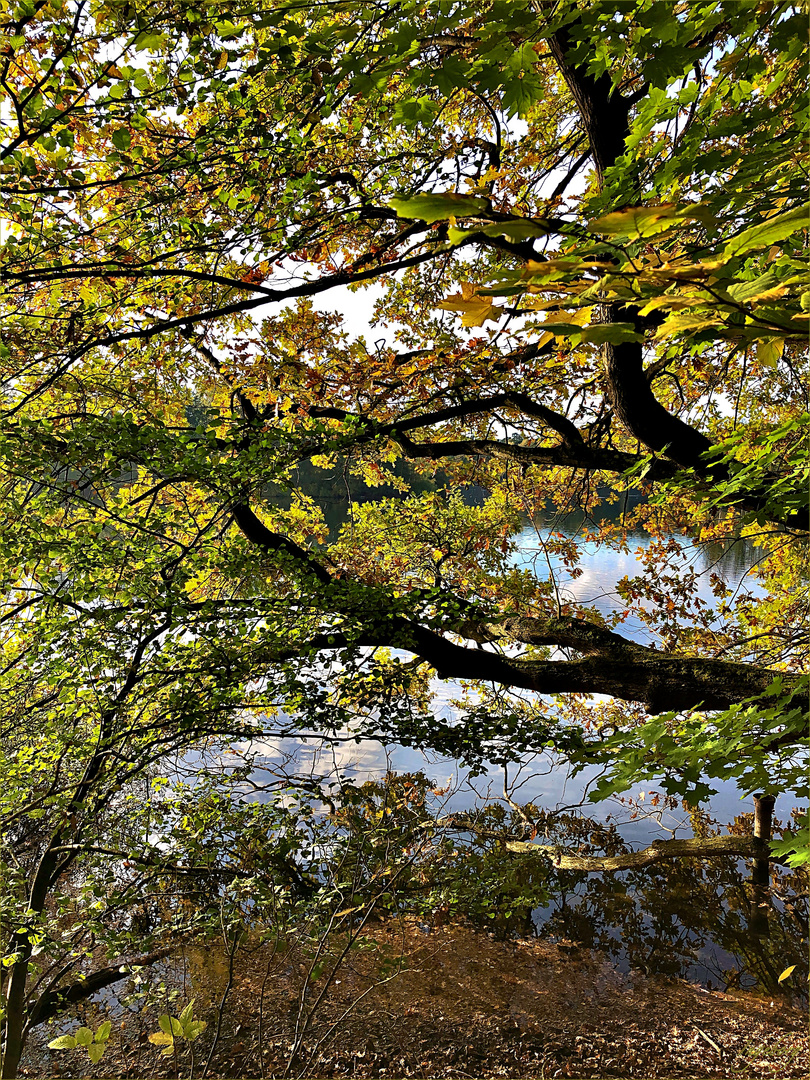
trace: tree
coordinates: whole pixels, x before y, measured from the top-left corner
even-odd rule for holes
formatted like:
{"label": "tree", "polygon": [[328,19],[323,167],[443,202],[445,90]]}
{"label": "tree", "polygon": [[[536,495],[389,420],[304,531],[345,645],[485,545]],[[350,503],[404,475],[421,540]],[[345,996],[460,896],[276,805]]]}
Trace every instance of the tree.
{"label": "tree", "polygon": [[[807,395],[806,181],[798,149],[805,123],[805,13],[794,3],[681,2],[327,5],[29,0],[3,7],[2,285],[3,614],[10,777],[25,786],[23,818],[47,810],[36,858],[49,890],[58,881],[77,798],[115,806],[114,793],[157,760],[211,735],[255,732],[276,709],[288,731],[363,734],[449,750],[468,762],[504,758],[551,744],[579,760],[609,759],[617,784],[652,775],[698,798],[708,775],[737,776],[748,791],[803,793],[801,672],[806,661]],[[655,536],[643,574],[620,584],[625,607],[613,623],[509,562],[519,515],[582,507],[599,542],[620,544],[633,523]],[[451,489],[474,481],[492,494],[483,508],[434,492],[366,504],[337,538],[329,536],[321,510],[295,482],[300,463],[328,469],[336,459],[368,484],[394,483],[401,458],[431,477],[440,466]],[[698,543],[747,535],[761,547],[760,589],[730,597],[718,580],[716,609],[696,600],[687,575],[673,573],[679,530]],[[372,284],[384,337],[372,345],[315,302]],[[460,723],[439,723],[429,710],[432,675],[473,685]],[[599,505],[644,493],[618,524],[599,523]],[[30,783],[56,760],[69,779],[39,793]],[[34,912],[35,862],[21,866],[21,896]],[[630,612],[649,627],[645,644],[620,631]],[[576,545],[550,535],[547,542],[574,566]],[[35,947],[27,929],[7,952],[18,959]],[[290,492],[289,506],[266,499],[272,485]]]}

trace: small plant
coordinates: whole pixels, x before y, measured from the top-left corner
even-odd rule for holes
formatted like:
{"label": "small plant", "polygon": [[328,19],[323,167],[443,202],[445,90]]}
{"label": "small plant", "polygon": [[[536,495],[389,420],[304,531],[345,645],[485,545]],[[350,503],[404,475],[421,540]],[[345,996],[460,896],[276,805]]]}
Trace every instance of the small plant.
{"label": "small plant", "polygon": [[50,1049],[86,1049],[90,1061],[94,1064],[100,1061],[106,1049],[111,1030],[111,1021],[104,1021],[94,1033],[89,1027],[84,1026],[79,1028],[74,1035],[65,1035],[57,1037],[47,1044]]}
{"label": "small plant", "polygon": [[149,1041],[154,1045],[163,1047],[162,1056],[172,1056],[174,1052],[176,1039],[187,1040],[190,1044],[207,1028],[207,1022],[193,1019],[193,1005],[195,1001],[191,1000],[178,1017],[172,1017],[167,1014],[161,1015],[158,1020],[160,1031],[149,1035]]}

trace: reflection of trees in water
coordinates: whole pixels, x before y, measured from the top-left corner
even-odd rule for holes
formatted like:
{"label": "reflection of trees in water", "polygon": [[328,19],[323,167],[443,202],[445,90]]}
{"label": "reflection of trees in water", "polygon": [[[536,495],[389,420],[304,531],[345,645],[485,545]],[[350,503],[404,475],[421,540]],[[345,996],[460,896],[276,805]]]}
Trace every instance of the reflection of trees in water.
{"label": "reflection of trees in water", "polygon": [[[351,520],[351,504],[391,499],[404,499],[410,496],[447,489],[449,485],[445,474],[439,469],[433,477],[424,476],[405,459],[398,459],[390,468],[390,482],[381,482],[373,486],[368,484],[350,468],[350,462],[338,456],[333,465],[326,469],[314,466],[310,460],[300,461],[291,475],[288,490],[276,485],[267,485],[264,491],[265,502],[288,510],[293,502],[293,490],[311,499],[321,508],[332,541],[336,538],[342,526]],[[484,489],[473,485],[461,488],[462,499],[469,505],[481,505],[489,495]]]}
{"label": "reflection of trees in water", "polygon": [[[410,495],[446,489],[449,483],[441,469],[431,478],[421,474],[405,459],[398,460],[391,469],[392,482],[373,487],[352,472],[346,459],[338,458],[330,469],[316,468],[308,459],[300,462],[290,479],[291,487],[312,499],[321,507],[331,540],[336,538],[342,526],[351,520],[351,504],[394,498],[405,498]],[[635,491],[614,502],[607,500],[610,489],[604,488],[596,506],[587,514],[573,503],[569,509],[562,510],[550,504],[534,514],[534,525],[560,531],[573,539],[585,529],[605,524],[616,524],[645,500]],[[750,540],[732,536],[725,540],[713,540],[700,543],[699,569],[713,571],[727,581],[738,581],[758,560],[757,548]],[[266,502],[288,509],[292,503],[292,493],[269,485],[265,492]],[[484,488],[471,485],[461,489],[462,500],[469,505],[481,505],[489,495]],[[635,530],[629,537],[643,543],[648,537],[647,532]],[[396,481],[406,483],[406,491],[396,485]]]}
{"label": "reflection of trees in water", "polygon": [[[682,859],[620,874],[588,875],[569,871],[552,874],[546,882],[549,898],[544,909],[537,912],[539,938],[576,942],[584,948],[598,949],[628,968],[671,977],[697,977],[723,989],[754,986],[770,994],[782,991],[795,995],[806,994],[808,905],[806,875],[772,866],[771,905],[768,915],[768,936],[760,936],[752,929],[750,872],[742,861]],[[583,818],[579,824],[561,822],[559,842],[568,846],[588,831],[587,854],[616,853],[617,834]],[[778,984],[779,974],[792,964],[797,966],[788,986]],[[740,827],[750,832],[750,823],[737,818]],[[565,838],[566,825],[576,835]]]}
{"label": "reflection of trees in water", "polygon": [[701,569],[712,571],[727,581],[737,581],[754,565],[762,554],[749,539],[738,537],[734,537],[727,540],[715,540],[702,542],[700,546]]}
{"label": "reflection of trees in water", "polygon": [[[390,910],[464,919],[504,938],[533,936],[602,952],[622,968],[663,976],[686,978],[720,988],[757,988],[772,995],[806,996],[808,908],[807,874],[772,864],[765,935],[757,931],[764,920],[755,918],[751,868],[744,861],[726,857],[710,859],[681,858],[619,873],[590,873],[556,870],[548,859],[506,852],[506,839],[528,839],[585,856],[617,856],[631,850],[616,827],[569,812],[547,812],[529,803],[517,808],[491,801],[470,814],[453,813],[437,820],[442,826],[425,846],[425,826],[429,794],[444,796],[423,774],[388,773],[384,779],[341,787],[340,807],[324,824],[366,861],[373,881],[392,852],[423,848],[408,873],[400,876],[390,898]],[[724,833],[706,814],[694,808],[690,814],[694,834],[707,837]],[[729,833],[751,836],[754,815],[743,814],[728,829]],[[387,838],[382,850],[375,846],[375,830],[382,828]],[[788,983],[778,984],[780,973],[796,965]]]}

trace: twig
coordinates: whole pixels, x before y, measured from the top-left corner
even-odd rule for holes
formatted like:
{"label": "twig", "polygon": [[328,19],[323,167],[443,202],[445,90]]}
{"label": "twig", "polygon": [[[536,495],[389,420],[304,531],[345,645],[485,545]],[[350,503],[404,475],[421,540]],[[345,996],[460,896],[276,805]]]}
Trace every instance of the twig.
{"label": "twig", "polygon": [[219,1040],[225,1003],[233,984],[234,966],[234,958],[241,935],[241,929],[237,927],[229,950],[228,967],[228,979],[218,1008],[216,1032],[201,1076],[201,1080],[205,1079]]}
{"label": "twig", "polygon": [[723,1049],[708,1036],[708,1034],[701,1029],[697,1027],[695,1029],[698,1033],[716,1052],[722,1059],[724,1055]]}

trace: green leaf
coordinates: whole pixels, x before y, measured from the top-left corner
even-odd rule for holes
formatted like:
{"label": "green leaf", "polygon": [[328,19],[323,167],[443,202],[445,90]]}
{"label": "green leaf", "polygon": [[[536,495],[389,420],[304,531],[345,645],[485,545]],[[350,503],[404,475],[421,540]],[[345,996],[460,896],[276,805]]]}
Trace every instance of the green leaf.
{"label": "green leaf", "polygon": [[142,51],[146,50],[154,52],[159,52],[166,45],[167,35],[153,30],[145,30],[138,34],[134,42],[135,50]]}
{"label": "green leaf", "polygon": [[87,1048],[90,1061],[95,1064],[103,1057],[106,1049],[106,1042],[94,1043]]}
{"label": "green leaf", "polygon": [[687,220],[698,220],[705,216],[705,209],[696,205],[681,205],[671,203],[654,206],[645,206],[629,208],[611,213],[590,222],[587,227],[589,231],[608,235],[645,238],[653,236]]}
{"label": "green leaf", "polygon": [[762,339],[756,342],[757,359],[766,367],[775,368],[779,359],[784,351],[784,339]]}
{"label": "green leaf", "polygon": [[[611,343],[616,344],[629,341],[643,341],[643,335],[638,333],[633,324],[621,322],[585,326],[580,329],[581,340],[597,344]],[[550,325],[548,329],[554,329]]]}
{"label": "green leaf", "polygon": [[502,236],[511,242],[516,243],[546,235],[549,231],[549,223],[542,220],[516,218],[506,222],[498,222],[485,226],[481,231],[485,236],[496,237]]}
{"label": "green leaf", "polygon": [[74,1049],[77,1044],[76,1039],[70,1035],[63,1035],[54,1039],[47,1044],[48,1048],[53,1049]]}
{"label": "green leaf", "polygon": [[448,192],[413,196],[409,198],[395,198],[390,200],[390,207],[394,209],[400,218],[424,220],[428,224],[451,217],[477,215],[489,210],[489,199]]}
{"label": "green leaf", "polygon": [[477,229],[457,229],[451,227],[448,231],[448,238],[452,244],[457,244],[469,237],[483,235],[490,237],[503,237],[512,243],[520,243],[526,240],[546,235],[550,231],[548,223],[541,220],[515,218],[510,221],[493,223]]}
{"label": "green leaf", "polygon": [[681,314],[669,316],[655,333],[654,339],[659,340],[672,335],[686,331],[694,331],[722,325],[721,318],[711,317],[705,310],[692,314]]}
{"label": "green leaf", "polygon": [[95,1041],[99,1043],[105,1042],[109,1039],[111,1031],[111,1023],[109,1020],[103,1022],[96,1031],[95,1036]]}
{"label": "green leaf", "polygon": [[783,214],[771,218],[742,232],[726,244],[722,253],[725,258],[736,256],[777,243],[808,227],[810,223],[810,202]]}
{"label": "green leaf", "polygon": [[771,271],[752,280],[731,284],[728,288],[728,293],[736,302],[751,302],[766,296],[776,295],[784,291],[784,287],[775,273]]}
{"label": "green leaf", "polygon": [[173,1035],[173,1027],[177,1024],[177,1020],[171,1017],[167,1014],[162,1014],[159,1018],[158,1023],[161,1030],[168,1035]]}
{"label": "green leaf", "polygon": [[391,115],[391,121],[394,126],[401,125],[412,130],[419,123],[428,126],[434,121],[441,105],[436,101],[426,96],[421,98],[403,100],[396,104]]}
{"label": "green leaf", "polygon": [[115,147],[121,151],[125,151],[128,150],[131,144],[131,134],[127,128],[118,128],[112,135],[112,142]]}
{"label": "green leaf", "polygon": [[192,1019],[193,1011],[194,999],[192,999],[181,1012],[178,1017],[179,1024],[184,1028],[188,1022]]}
{"label": "green leaf", "polygon": [[771,851],[776,857],[784,859],[794,869],[810,863],[810,823],[806,814],[799,822],[799,827],[793,832],[785,830],[780,841],[771,841]]}
{"label": "green leaf", "polygon": [[93,1041],[93,1033],[91,1029],[83,1026],[78,1029],[75,1034],[76,1045],[87,1047],[91,1045]]}

